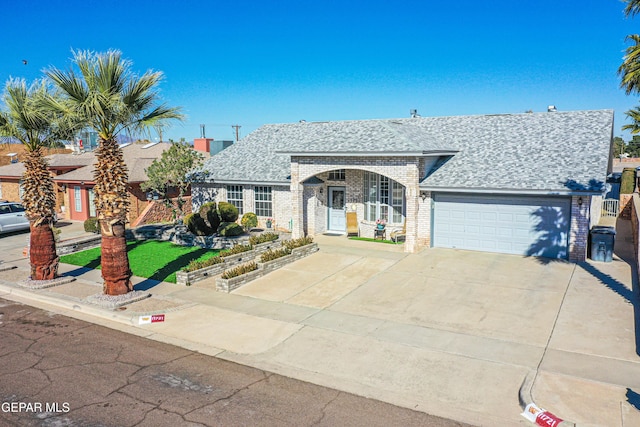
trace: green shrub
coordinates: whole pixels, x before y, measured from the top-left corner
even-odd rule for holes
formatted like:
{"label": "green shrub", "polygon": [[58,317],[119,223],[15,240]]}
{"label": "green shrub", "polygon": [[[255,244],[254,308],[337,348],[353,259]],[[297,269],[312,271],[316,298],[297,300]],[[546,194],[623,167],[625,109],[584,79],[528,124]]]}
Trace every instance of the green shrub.
{"label": "green shrub", "polygon": [[230,249],[220,253],[219,255],[220,257],[224,257],[241,253],[249,251],[253,249],[254,248],[250,245],[245,245],[239,244],[241,245],[236,245]]}
{"label": "green shrub", "polygon": [[190,214],[185,215],[183,219],[183,223],[188,229],[191,233],[196,234],[195,229],[195,223],[194,219],[195,215],[194,213],[190,213]]}
{"label": "green shrub", "polygon": [[249,242],[251,245],[255,245],[263,243],[270,242],[277,240],[280,236],[276,233],[272,232],[268,232],[258,235],[249,237]]}
{"label": "green shrub", "polygon": [[224,271],[220,278],[227,279],[241,275],[258,269],[257,263],[252,261],[248,263],[242,264],[230,269]]}
{"label": "green shrub", "polygon": [[309,236],[306,236],[295,239],[288,240],[282,242],[282,246],[291,250],[295,248],[307,245],[313,243],[313,237]]}
{"label": "green shrub", "polygon": [[204,220],[211,231],[211,235],[219,226],[221,221],[217,211],[217,206],[215,202],[205,202],[200,208],[198,212],[199,216]]}
{"label": "green shrub", "polygon": [[240,235],[244,233],[244,229],[238,224],[234,222],[222,222],[217,229],[217,233],[223,236],[229,237],[236,236]]}
{"label": "green shrub", "polygon": [[287,248],[281,248],[273,250],[273,249],[266,251],[262,253],[260,258],[260,262],[266,262],[274,260],[285,256],[291,254],[291,249]]}
{"label": "green shrub", "polygon": [[220,255],[203,260],[192,260],[182,271],[186,272],[190,272],[198,270],[207,267],[221,263],[224,261]]}
{"label": "green shrub", "polygon": [[192,233],[199,236],[208,236],[213,234],[213,230],[209,227],[205,221],[198,213],[194,213],[192,217],[189,222],[190,226],[187,223],[187,226]]}
{"label": "green shrub", "polygon": [[96,217],[92,217],[87,219],[84,221],[84,228],[85,232],[88,232],[99,233],[99,221]]}
{"label": "green shrub", "polygon": [[218,211],[220,218],[221,222],[234,222],[238,219],[239,213],[238,208],[232,204],[227,202],[218,202]]}
{"label": "green shrub", "polygon": [[258,219],[256,214],[252,212],[246,212],[242,217],[241,221],[241,225],[247,230],[257,227],[258,223]]}
{"label": "green shrub", "polygon": [[621,177],[620,194],[632,194],[635,189],[635,168],[624,168]]}

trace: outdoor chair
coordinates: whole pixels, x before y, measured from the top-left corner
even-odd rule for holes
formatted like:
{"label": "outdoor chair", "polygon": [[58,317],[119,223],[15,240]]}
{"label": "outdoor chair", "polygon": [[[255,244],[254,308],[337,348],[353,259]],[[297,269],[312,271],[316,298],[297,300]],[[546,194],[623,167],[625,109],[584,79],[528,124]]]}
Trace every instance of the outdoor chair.
{"label": "outdoor chair", "polygon": [[394,231],[390,233],[390,237],[393,242],[394,240],[394,243],[398,243],[398,239],[401,238],[405,239],[406,237],[406,219],[405,221],[402,230]]}
{"label": "outdoor chair", "polygon": [[355,234],[355,235],[359,236],[359,229],[357,217],[357,213],[355,212],[347,212],[346,215],[346,228],[347,236],[349,236]]}

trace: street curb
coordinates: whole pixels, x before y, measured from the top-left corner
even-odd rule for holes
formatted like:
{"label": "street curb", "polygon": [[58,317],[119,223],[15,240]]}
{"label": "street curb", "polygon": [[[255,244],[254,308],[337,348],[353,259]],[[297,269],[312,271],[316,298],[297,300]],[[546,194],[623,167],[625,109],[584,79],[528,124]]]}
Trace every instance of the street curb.
{"label": "street curb", "polygon": [[13,295],[22,299],[33,300],[42,303],[68,310],[79,312],[84,314],[122,323],[130,326],[137,325],[138,315],[130,315],[115,311],[108,310],[89,304],[78,299],[64,295],[50,296],[43,293],[42,290],[36,289],[31,290],[26,288],[20,288],[4,280],[0,280],[0,297],[8,295]]}
{"label": "street curb", "polygon": [[[532,393],[533,386],[537,375],[537,371],[530,371],[525,377],[520,387],[518,394],[519,403],[522,410],[524,411],[526,407],[530,404],[536,404],[533,400]],[[577,425],[575,423],[568,421],[564,420],[556,425],[559,427],[576,427]]]}

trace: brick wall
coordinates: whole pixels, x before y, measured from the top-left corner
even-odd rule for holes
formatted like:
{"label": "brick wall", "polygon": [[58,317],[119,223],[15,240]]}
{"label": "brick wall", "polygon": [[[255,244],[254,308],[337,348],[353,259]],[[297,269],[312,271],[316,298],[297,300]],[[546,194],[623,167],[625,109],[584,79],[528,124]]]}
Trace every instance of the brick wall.
{"label": "brick wall", "polygon": [[[292,219],[290,206],[291,202],[291,196],[288,186],[276,185],[265,185],[272,188],[272,217],[275,223],[274,227],[279,230],[284,231],[289,231],[290,220]],[[194,211],[196,211],[205,203],[209,201],[227,201],[227,194],[226,185],[220,184],[199,183],[192,185],[192,198]],[[242,185],[243,189],[243,213],[251,212],[255,213],[255,185]],[[258,216],[258,227],[266,228],[266,216]]]}
{"label": "brick wall", "polygon": [[[590,196],[571,196],[571,215],[569,237],[569,260],[573,262],[581,262],[586,260],[588,240],[590,220],[590,215],[589,211],[591,200]],[[582,204],[579,204],[579,199],[582,199]]]}
{"label": "brick wall", "polygon": [[1,183],[2,191],[1,199],[13,202],[19,202],[21,201],[19,193],[19,181],[11,181],[3,179]]}
{"label": "brick wall", "polygon": [[[364,185],[363,181],[364,171],[369,171],[388,177],[404,186],[405,194],[406,237],[405,244],[405,250],[409,252],[416,252],[419,242],[427,241],[426,235],[418,240],[418,197],[419,193],[418,184],[419,178],[424,175],[428,162],[412,156],[402,157],[344,157],[340,156],[322,157],[315,157],[293,156],[291,166],[291,202],[294,225],[292,232],[294,238],[303,235],[310,227],[304,225],[309,218],[303,215],[308,212],[308,201],[305,197],[302,182],[313,176],[326,179],[329,171],[339,169],[346,169],[346,181],[332,182],[325,181],[324,192],[326,198],[327,192],[326,187],[334,185],[346,186],[346,204],[348,210],[353,210],[357,212],[361,228],[368,233],[374,224],[364,218],[363,191]],[[315,223],[313,229],[317,232],[322,232],[322,225]],[[402,228],[401,224],[396,226],[388,228],[387,232]],[[319,201],[326,203],[325,199]]]}

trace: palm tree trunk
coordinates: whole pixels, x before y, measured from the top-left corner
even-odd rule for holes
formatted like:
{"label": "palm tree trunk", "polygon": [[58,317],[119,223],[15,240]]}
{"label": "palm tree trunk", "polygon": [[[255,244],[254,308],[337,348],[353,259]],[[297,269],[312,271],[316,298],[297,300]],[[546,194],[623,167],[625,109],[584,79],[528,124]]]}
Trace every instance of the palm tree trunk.
{"label": "palm tree trunk", "polygon": [[31,221],[30,226],[30,252],[31,280],[51,280],[57,277],[59,258],[56,253],[56,247],[54,233],[50,223],[46,221]]}
{"label": "palm tree trunk", "polygon": [[126,245],[125,228],[124,224],[115,224],[111,225],[105,221],[101,221],[102,238],[101,249],[101,260],[102,276],[104,280],[103,289],[104,294],[113,296],[125,294],[133,290],[133,287],[130,279],[132,275],[128,258]]}

